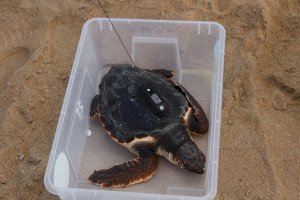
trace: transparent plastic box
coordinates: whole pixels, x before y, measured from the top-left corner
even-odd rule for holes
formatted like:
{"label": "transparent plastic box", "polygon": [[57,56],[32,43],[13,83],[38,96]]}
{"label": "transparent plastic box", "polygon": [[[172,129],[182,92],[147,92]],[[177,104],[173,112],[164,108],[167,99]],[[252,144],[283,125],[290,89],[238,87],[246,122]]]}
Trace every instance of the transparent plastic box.
{"label": "transparent plastic box", "polygon": [[108,64],[131,63],[117,36],[108,20],[101,18],[94,18],[84,24],[63,104],[44,179],[44,183],[48,191],[59,196],[61,199],[74,200],[88,199],[115,200],[203,200],[214,199],[217,191],[218,163],[222,96],[225,37],[225,31],[222,25],[214,22],[154,20],[124,19],[111,19],[137,67],[152,69],[157,68],[170,69],[176,71],[176,79],[195,97],[209,117],[210,124],[209,133],[203,136],[193,136],[197,144],[205,154],[207,159],[204,175],[199,175],[183,170],[173,165],[164,159],[160,157],[157,173],[148,181],[123,189],[105,189],[89,183],[88,178],[93,171],[110,167],[114,165],[132,159],[133,155],[125,148],[111,140],[104,132],[97,122],[89,120],[88,116],[92,98],[97,92],[103,66]]}

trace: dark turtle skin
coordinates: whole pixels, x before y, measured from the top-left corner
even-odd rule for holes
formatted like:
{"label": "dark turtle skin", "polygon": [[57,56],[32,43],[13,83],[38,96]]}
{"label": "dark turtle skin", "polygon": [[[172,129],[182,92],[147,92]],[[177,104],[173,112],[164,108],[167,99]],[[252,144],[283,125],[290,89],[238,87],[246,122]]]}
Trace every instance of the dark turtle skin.
{"label": "dark turtle skin", "polygon": [[101,125],[113,140],[127,148],[137,156],[135,159],[122,164],[117,165],[109,169],[95,171],[88,179],[93,183],[105,187],[125,187],[150,179],[155,173],[158,162],[158,155],[163,156],[172,163],[182,168],[195,173],[204,173],[205,156],[199,149],[191,138],[191,133],[198,135],[207,133],[209,125],[206,115],[201,107],[188,91],[178,83],[172,79],[174,72],[162,69],[158,70],[147,70],[125,64],[119,65],[109,65],[109,70],[103,77],[99,86],[100,93],[93,98],[91,105],[90,118],[94,118],[98,119]]}

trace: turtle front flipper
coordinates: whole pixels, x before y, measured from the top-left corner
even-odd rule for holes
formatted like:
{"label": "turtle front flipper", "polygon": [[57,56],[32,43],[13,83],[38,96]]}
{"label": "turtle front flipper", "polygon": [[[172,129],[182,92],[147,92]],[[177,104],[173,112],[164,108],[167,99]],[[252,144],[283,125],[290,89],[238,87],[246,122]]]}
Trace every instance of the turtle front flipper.
{"label": "turtle front flipper", "polygon": [[139,152],[139,156],[132,160],[115,166],[109,169],[107,169],[96,171],[88,178],[93,183],[98,185],[102,187],[125,187],[148,180],[155,174],[157,168],[158,160],[157,155],[154,154],[154,151],[147,151]]}
{"label": "turtle front flipper", "polygon": [[184,123],[187,127],[190,132],[197,135],[201,134],[205,134],[208,132],[209,124],[207,117],[201,106],[199,104],[194,98],[183,86],[178,83],[175,84],[177,88],[187,99],[191,105],[191,106],[188,111],[187,110],[186,117],[182,120],[184,120]]}
{"label": "turtle front flipper", "polygon": [[165,77],[166,78],[170,79],[171,78],[175,75],[175,72],[170,70],[162,69],[155,69],[153,70],[147,70],[149,71],[156,74],[159,74]]}

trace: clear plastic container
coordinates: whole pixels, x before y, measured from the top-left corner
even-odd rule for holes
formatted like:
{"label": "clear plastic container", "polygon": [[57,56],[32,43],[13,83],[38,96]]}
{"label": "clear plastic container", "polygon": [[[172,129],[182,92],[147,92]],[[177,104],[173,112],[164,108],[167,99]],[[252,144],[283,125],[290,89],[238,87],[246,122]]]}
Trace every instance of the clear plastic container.
{"label": "clear plastic container", "polygon": [[123,19],[111,19],[136,65],[142,68],[164,68],[176,71],[176,77],[191,93],[201,105],[209,117],[210,125],[209,133],[203,136],[193,137],[197,144],[207,157],[205,173],[201,175],[194,174],[178,168],[162,158],[159,161],[158,171],[153,178],[146,182],[123,189],[104,189],[89,183],[88,178],[93,171],[109,167],[130,159],[134,156],[127,150],[113,141],[104,133],[99,124],[88,119],[91,100],[98,91],[98,85],[100,81],[101,71],[104,65],[118,63],[131,63],[108,19],[96,18],[88,21],[84,24],[57,127],[55,136],[44,179],[45,186],[49,192],[59,195],[61,199],[87,199],[92,200],[96,199],[109,200],[184,200],[205,200],[214,198],[217,190],[218,164],[222,93],[225,38],[225,31],[222,25],[214,22],[182,21]]}

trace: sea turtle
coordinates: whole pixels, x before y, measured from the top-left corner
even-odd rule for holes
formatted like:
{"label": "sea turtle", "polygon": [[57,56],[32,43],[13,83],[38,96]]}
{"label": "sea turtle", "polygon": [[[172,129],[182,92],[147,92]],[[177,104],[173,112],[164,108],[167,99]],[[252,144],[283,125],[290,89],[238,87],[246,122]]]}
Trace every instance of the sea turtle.
{"label": "sea turtle", "polygon": [[188,91],[178,83],[172,79],[174,72],[165,69],[151,70],[147,70],[125,64],[105,66],[110,69],[103,77],[99,86],[100,93],[93,98],[91,105],[90,118],[96,118],[111,138],[118,143],[124,146],[136,155],[134,159],[125,163],[113,166],[112,168],[95,171],[88,179],[93,183],[105,187],[126,187],[149,179],[155,174],[158,163],[158,155],[163,156],[172,163],[186,170],[200,174],[204,172],[205,155],[200,151],[195,143],[191,138],[190,133],[198,135],[207,133],[209,127],[207,118],[205,113],[201,107]]}

